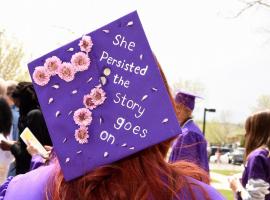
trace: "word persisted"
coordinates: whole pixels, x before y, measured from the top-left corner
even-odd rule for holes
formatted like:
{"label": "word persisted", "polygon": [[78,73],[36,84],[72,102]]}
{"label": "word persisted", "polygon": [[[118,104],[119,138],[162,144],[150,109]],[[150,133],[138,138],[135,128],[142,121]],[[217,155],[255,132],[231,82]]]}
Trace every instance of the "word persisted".
{"label": "word persisted", "polygon": [[104,51],[103,51],[101,56],[99,60],[100,61],[105,60],[107,64],[108,64],[112,66],[116,66],[114,67],[120,68],[131,73],[137,74],[138,75],[145,76],[147,72],[148,68],[148,65],[147,65],[144,67],[138,66],[140,65],[135,65],[134,62],[128,63],[130,62],[126,62],[126,60],[116,59],[110,56],[108,52]]}

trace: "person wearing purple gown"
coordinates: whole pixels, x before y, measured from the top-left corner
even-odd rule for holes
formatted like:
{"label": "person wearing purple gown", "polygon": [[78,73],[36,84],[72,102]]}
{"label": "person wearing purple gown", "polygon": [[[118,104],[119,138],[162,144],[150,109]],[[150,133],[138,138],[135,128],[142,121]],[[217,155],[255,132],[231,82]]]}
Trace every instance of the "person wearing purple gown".
{"label": "person wearing purple gown", "polygon": [[[52,193],[50,188],[54,186],[55,182],[59,176],[59,174],[62,174],[58,159],[56,157],[47,164],[44,164],[44,159],[40,155],[42,154],[33,149],[28,147],[27,150],[32,155],[31,166],[31,171],[25,174],[18,175],[14,177],[9,177],[0,187],[0,200],[39,200],[43,199],[54,200]],[[179,178],[179,183],[182,182],[182,186],[173,198],[173,200],[184,199],[207,200],[226,200],[215,189],[208,185],[209,181],[208,176],[196,166],[189,163],[181,162],[177,162],[175,166],[178,170],[174,173],[179,173],[182,167],[188,169],[183,171],[181,174],[174,174]],[[148,163],[152,166],[157,162],[161,162],[166,165],[164,158],[168,149],[168,144],[172,141],[170,140],[159,144],[151,148],[151,147],[140,153],[135,156],[135,159],[139,158],[143,159],[143,154],[147,154],[146,159],[149,160],[150,155],[154,156],[151,162]],[[127,158],[127,161],[124,166],[133,158]],[[69,197],[61,198],[62,199],[74,199]],[[62,183],[68,184],[68,182],[62,182]],[[81,198],[84,199],[92,199],[90,198]],[[164,155],[161,158],[160,155]]]}
{"label": "person wearing purple gown", "polygon": [[194,109],[195,105],[195,98],[199,96],[179,91],[175,96],[176,110],[177,117],[182,129],[182,135],[181,133],[175,142],[174,142],[172,147],[172,151],[169,158],[169,162],[175,162],[179,160],[184,160],[192,162],[196,164],[202,168],[209,173],[209,166],[207,154],[207,143],[203,134],[192,118],[192,113]]}
{"label": "person wearing purple gown", "polygon": [[235,193],[238,200],[270,200],[270,142],[270,110],[256,113],[250,116],[246,121],[245,127],[246,131],[245,140],[245,146],[246,150],[245,155],[245,161],[246,159],[245,168],[241,180],[235,176],[229,179],[230,185],[232,189]]}
{"label": "person wearing purple gown", "polygon": [[[28,66],[46,123],[52,140],[57,157],[47,164],[29,172],[7,180],[0,189],[1,198],[5,200],[39,200],[43,199],[56,200],[106,200],[110,199],[125,200],[129,199],[152,200],[182,199],[193,200],[220,200],[224,199],[216,190],[209,185],[209,175],[203,170],[194,164],[183,161],[172,164],[167,163],[165,159],[172,140],[182,131],[176,118],[171,95],[165,77],[150,48],[137,13],[135,11],[111,23],[33,61]],[[129,63],[123,68],[112,66],[118,63],[111,57],[105,66],[107,51],[117,58],[125,58],[127,62],[133,60],[129,71],[125,70]],[[133,63],[148,63],[140,70],[140,66],[134,67]],[[122,76],[127,80],[132,80],[132,85],[123,81]],[[141,54],[134,53],[135,42],[137,48]],[[121,77],[119,84],[113,83]],[[98,55],[102,55],[102,59],[96,59]],[[133,40],[127,45],[128,38]],[[100,77],[102,69],[104,75]],[[111,72],[117,74],[109,76]],[[121,49],[116,45],[122,45]],[[73,63],[74,67],[68,61]]]}

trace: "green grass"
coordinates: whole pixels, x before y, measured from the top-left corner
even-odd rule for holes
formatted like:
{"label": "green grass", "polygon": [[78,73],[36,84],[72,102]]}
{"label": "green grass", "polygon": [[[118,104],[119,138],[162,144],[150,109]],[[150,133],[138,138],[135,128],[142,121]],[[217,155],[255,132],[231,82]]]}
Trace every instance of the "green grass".
{"label": "green grass", "polygon": [[211,170],[211,172],[213,172],[221,174],[226,176],[230,176],[238,173],[242,173],[242,171],[234,170],[218,170],[214,169],[216,170]]}
{"label": "green grass", "polygon": [[211,178],[211,183],[218,183],[221,182],[215,179]]}
{"label": "green grass", "polygon": [[233,192],[230,190],[217,190],[228,200],[233,200],[234,198]]}

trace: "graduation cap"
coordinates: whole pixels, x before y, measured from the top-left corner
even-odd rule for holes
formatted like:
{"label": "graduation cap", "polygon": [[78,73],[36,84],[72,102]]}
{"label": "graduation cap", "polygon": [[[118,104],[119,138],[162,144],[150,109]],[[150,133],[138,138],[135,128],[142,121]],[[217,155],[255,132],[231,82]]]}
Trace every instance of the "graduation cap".
{"label": "graduation cap", "polygon": [[135,11],[105,26],[87,34],[29,63],[29,69],[43,114],[64,176],[67,181],[83,175],[97,167],[111,163],[121,159],[180,134],[181,130],[157,64],[154,58],[137,13]]}
{"label": "graduation cap", "polygon": [[183,104],[191,110],[193,110],[195,106],[195,99],[198,98],[203,98],[199,96],[194,94],[181,91],[179,91],[175,96],[175,102],[177,103],[181,103]]}

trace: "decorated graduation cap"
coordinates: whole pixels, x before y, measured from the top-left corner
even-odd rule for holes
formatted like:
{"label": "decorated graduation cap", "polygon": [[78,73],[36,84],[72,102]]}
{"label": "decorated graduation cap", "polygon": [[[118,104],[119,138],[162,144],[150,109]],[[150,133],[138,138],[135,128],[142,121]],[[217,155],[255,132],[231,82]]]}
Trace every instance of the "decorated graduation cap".
{"label": "decorated graduation cap", "polygon": [[198,98],[203,98],[199,96],[194,94],[181,91],[179,91],[175,96],[175,102],[177,103],[181,103],[183,104],[191,110],[193,110],[195,106],[195,99]]}
{"label": "decorated graduation cap", "polygon": [[107,25],[81,37],[29,63],[29,69],[48,129],[65,178],[68,181],[80,176],[100,166],[114,162],[146,148],[178,135],[181,131],[159,69],[153,55],[136,11],[135,11]]}

